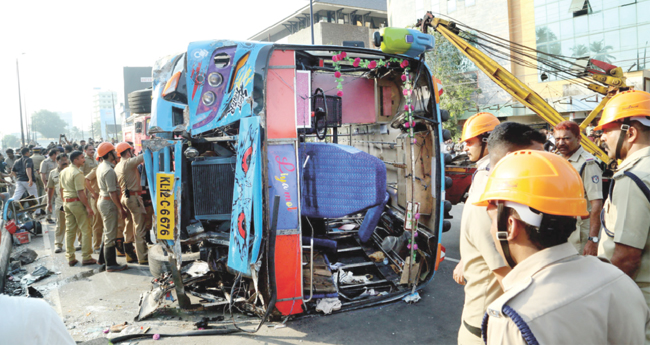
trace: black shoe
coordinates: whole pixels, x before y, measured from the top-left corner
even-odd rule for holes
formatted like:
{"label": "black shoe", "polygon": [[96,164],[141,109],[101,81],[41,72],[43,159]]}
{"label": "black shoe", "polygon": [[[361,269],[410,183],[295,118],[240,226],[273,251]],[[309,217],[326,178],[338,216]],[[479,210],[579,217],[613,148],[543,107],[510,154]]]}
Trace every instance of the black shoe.
{"label": "black shoe", "polygon": [[117,238],[115,241],[116,245],[115,246],[117,253],[116,255],[119,257],[125,257],[124,246],[124,239],[122,238]]}
{"label": "black shoe", "polygon": [[55,224],[56,222],[55,221],[51,219],[47,219],[46,221],[50,224]]}
{"label": "black shoe", "polygon": [[133,243],[124,243],[124,251],[126,255],[126,259],[127,263],[136,263],[137,261],[137,256],[134,249]]}
{"label": "black shoe", "polygon": [[128,268],[128,265],[119,265],[116,261],[116,250],[115,246],[110,246],[112,247],[103,247],[103,254],[106,260],[106,271],[109,272],[115,272],[124,270]]}

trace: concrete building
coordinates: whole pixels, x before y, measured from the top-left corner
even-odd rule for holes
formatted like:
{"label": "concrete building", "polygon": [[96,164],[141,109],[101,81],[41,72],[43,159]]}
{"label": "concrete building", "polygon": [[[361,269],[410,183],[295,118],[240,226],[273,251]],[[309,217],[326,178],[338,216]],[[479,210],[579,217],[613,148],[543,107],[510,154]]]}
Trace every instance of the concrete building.
{"label": "concrete building", "polygon": [[[118,134],[121,130],[121,116],[117,114],[114,117],[114,109],[117,109],[117,94],[115,91],[103,90],[100,88],[96,88],[93,97],[93,121],[100,120],[101,130],[101,137],[105,139],[114,137],[118,138]],[[115,101],[115,108],[113,104]]]}
{"label": "concrete building", "polygon": [[[386,1],[376,0],[313,0],[314,22],[314,45],[343,45],[343,41],[360,42],[366,47],[373,48],[372,39],[374,32],[383,27],[387,26],[387,12]],[[302,8],[267,28],[250,37],[249,40],[296,44],[311,44],[310,13],[309,3]]]}
{"label": "concrete building", "polygon": [[[388,17],[390,26],[402,26],[411,25],[427,11],[432,11],[437,16],[464,24],[470,27],[537,50],[541,52],[562,56],[558,63],[566,70],[571,65],[560,60],[575,62],[577,58],[586,57],[601,60],[623,68],[626,73],[628,85],[634,85],[636,89],[650,91],[650,71],[646,69],[648,56],[646,52],[650,45],[650,18],[644,15],[650,8],[650,0],[623,0],[617,1],[595,0],[388,0]],[[532,66],[523,66],[510,59],[494,59],[501,65],[547,100],[555,109],[568,119],[580,119],[586,117],[603,98],[584,87],[587,81],[576,79],[565,80],[562,74],[557,74],[557,67],[534,62]],[[475,99],[480,111],[488,111],[502,118],[528,123],[543,123],[542,120],[516,102],[481,72],[476,71],[482,94]],[[475,113],[478,109],[469,109],[462,118],[466,118]],[[545,59],[549,56],[541,54]]]}

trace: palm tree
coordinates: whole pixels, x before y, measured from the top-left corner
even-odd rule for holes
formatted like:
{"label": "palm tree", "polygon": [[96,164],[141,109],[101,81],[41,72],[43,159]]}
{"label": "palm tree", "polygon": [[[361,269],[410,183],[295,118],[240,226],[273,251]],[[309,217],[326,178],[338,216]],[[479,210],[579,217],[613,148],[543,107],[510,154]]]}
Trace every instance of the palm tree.
{"label": "palm tree", "polygon": [[582,44],[579,44],[569,49],[572,51],[572,56],[575,57],[582,57],[587,56],[589,55],[589,51],[586,45]]}
{"label": "palm tree", "polygon": [[599,60],[604,62],[611,63],[615,57],[607,53],[614,48],[610,45],[605,45],[604,40],[591,42],[590,46],[590,50],[594,53],[593,59]]}
{"label": "palm tree", "polygon": [[541,26],[543,27],[538,27],[536,30],[536,43],[538,44],[557,40],[557,38],[556,34],[551,31],[547,26]]}

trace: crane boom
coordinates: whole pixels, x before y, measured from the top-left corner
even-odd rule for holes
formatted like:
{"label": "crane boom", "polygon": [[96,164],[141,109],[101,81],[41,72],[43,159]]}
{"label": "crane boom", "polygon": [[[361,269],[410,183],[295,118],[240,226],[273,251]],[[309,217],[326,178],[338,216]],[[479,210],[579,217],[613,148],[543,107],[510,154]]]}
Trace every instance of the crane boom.
{"label": "crane boom", "polygon": [[[456,28],[454,23],[438,18],[434,18],[429,12],[427,14],[429,22],[424,21],[421,28],[426,29],[428,23],[438,32],[458,49],[492,80],[522,104],[537,114],[543,119],[554,126],[565,120],[563,117],[538,94],[519,80],[515,76],[478,49],[472,46],[466,41],[458,35],[459,30]],[[607,154],[581,132],[581,144],[583,148],[609,165],[610,159]],[[602,109],[604,102],[598,108]]]}

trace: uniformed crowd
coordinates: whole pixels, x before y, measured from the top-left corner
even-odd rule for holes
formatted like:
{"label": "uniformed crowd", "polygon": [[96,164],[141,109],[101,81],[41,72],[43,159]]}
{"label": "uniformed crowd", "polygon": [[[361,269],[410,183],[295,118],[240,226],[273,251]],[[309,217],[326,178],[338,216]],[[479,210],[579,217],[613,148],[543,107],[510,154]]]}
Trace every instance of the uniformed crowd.
{"label": "uniformed crowd", "polygon": [[605,195],[603,191],[603,172],[597,159],[580,146],[581,128],[572,121],[561,122],[553,128],[555,152],[546,152],[547,136],[529,126],[513,122],[500,123],[491,113],[478,113],[468,119],[463,126],[462,137],[467,155],[477,166],[462,214],[460,234],[460,261],[453,273],[454,280],[464,286],[465,298],[458,338],[458,344],[650,344],[650,155],[650,94],[642,91],[624,91],[613,96],[606,105],[595,130],[603,133],[600,139],[609,157],[618,162]]}
{"label": "uniformed crowd", "polygon": [[[112,272],[126,269],[128,265],[118,265],[116,256],[125,256],[128,263],[148,264],[149,231],[153,221],[153,210],[145,179],[141,179],[143,160],[143,155],[136,155],[133,147],[128,142],[121,142],[114,146],[110,141],[98,144],[96,152],[94,145],[84,143],[75,150],[73,146],[55,147],[46,152],[47,158],[42,153],[42,147],[25,147],[20,150],[21,157],[16,157],[11,149],[6,150],[7,157],[1,166],[0,173],[5,187],[11,184],[4,177],[15,177],[13,201],[24,201],[30,198],[42,199],[42,203],[47,205],[47,220],[52,223],[51,214],[56,217],[55,254],[65,251],[68,264],[74,266],[79,263],[74,252],[81,249],[81,265],[106,264],[107,271]],[[93,258],[92,254],[99,254],[98,260]],[[80,244],[75,246],[75,240]],[[4,199],[10,198],[5,194]]]}

